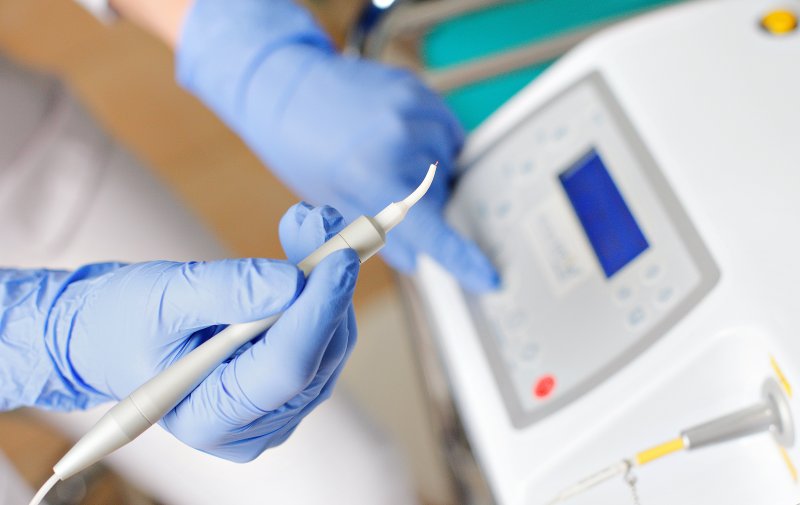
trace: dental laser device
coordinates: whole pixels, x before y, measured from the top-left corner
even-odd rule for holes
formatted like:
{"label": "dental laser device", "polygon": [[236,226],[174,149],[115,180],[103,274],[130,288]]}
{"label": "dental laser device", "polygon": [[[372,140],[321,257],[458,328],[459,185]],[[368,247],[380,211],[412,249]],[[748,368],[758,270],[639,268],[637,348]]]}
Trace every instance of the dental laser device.
{"label": "dental laser device", "polygon": [[[278,315],[248,323],[230,325],[187,355],[141,386],[107,412],[96,424],[54,467],[54,474],[42,487],[29,504],[37,505],[59,480],[67,479],[135,439],[175,407],[187,396],[221,363],[247,342],[268,330],[279,319]],[[349,248],[354,250],[362,263],[378,252],[385,244],[386,234],[403,221],[410,209],[421,199],[432,185],[438,163],[432,164],[420,186],[403,200],[391,203],[374,217],[362,216],[358,218],[300,262],[297,267],[307,276],[326,257],[335,251]]]}
{"label": "dental laser device", "polygon": [[[800,375],[800,314],[798,310],[800,183],[797,132],[800,113],[800,3],[796,0],[704,0],[683,2],[624,21],[585,40],[497,110],[469,136],[461,157],[461,174],[446,212],[451,224],[480,245],[497,266],[503,283],[499,291],[478,297],[464,292],[437,264],[423,257],[411,282],[411,306],[419,318],[423,364],[437,357],[441,366],[425,368],[435,392],[449,386],[434,406],[443,411],[444,434],[464,432],[464,443],[452,449],[456,473],[472,480],[459,482],[472,493],[458,501],[466,504],[541,505],[594,471],[689,427],[740,409],[762,395],[764,380],[778,376],[771,361],[779,363],[787,386],[769,393],[788,411],[799,408],[790,386]],[[736,438],[702,450],[681,451],[637,470],[639,498],[644,505],[684,503],[799,503],[800,493],[788,460],[800,460],[795,436],[797,416],[782,415],[781,438],[769,435],[766,402],[712,425],[686,431],[680,442],[695,448],[719,434]],[[569,499],[570,505],[630,503],[630,492],[611,482]],[[474,471],[463,471],[466,453],[472,455]],[[518,2],[506,2],[497,9],[517,9]],[[488,496],[480,495],[479,475]],[[659,451],[679,448],[676,442]]]}

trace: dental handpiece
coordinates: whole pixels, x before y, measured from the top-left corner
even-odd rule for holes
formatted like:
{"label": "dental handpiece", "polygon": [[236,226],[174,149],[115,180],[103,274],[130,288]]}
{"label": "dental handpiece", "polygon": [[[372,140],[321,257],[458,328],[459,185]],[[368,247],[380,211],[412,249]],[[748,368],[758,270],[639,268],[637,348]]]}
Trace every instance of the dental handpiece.
{"label": "dental handpiece", "polygon": [[636,464],[640,466],[682,450],[693,450],[761,433],[771,433],[776,442],[783,447],[791,447],[795,441],[794,424],[788,401],[777,381],[769,377],[762,386],[762,398],[760,402],[745,408],[735,411],[681,431],[679,437],[638,453],[635,458]]}
{"label": "dental handpiece", "polygon": [[[279,314],[261,320],[240,324],[232,324],[141,386],[107,412],[70,450],[54,467],[54,474],[39,491],[29,505],[37,505],[57,482],[69,478],[135,439],[174,408],[185,398],[218,366],[244,344],[266,331],[280,318]],[[438,163],[429,166],[427,174],[418,188],[402,201],[391,203],[374,217],[362,216],[358,218],[296,265],[307,276],[326,257],[335,251],[349,248],[354,250],[362,263],[378,252],[385,244],[386,234],[403,220],[410,208],[420,200],[431,186]]]}
{"label": "dental handpiece", "polygon": [[[681,431],[679,437],[640,452],[631,459],[625,459],[594,473],[563,490],[546,505],[555,505],[565,502],[608,480],[623,476],[630,487],[636,483],[635,478],[631,474],[632,468],[642,466],[679,451],[698,449],[762,433],[770,433],[779,446],[783,448],[790,448],[795,442],[794,424],[788,400],[777,381],[769,377],[762,386],[762,398],[760,402]],[[787,458],[787,463],[794,474],[794,469]]]}

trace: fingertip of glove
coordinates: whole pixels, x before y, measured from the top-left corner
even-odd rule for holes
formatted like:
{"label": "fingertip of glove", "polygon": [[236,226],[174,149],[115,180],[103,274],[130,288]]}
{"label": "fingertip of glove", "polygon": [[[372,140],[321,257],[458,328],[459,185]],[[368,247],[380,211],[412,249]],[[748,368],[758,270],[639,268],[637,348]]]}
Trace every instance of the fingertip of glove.
{"label": "fingertip of glove", "polygon": [[286,237],[292,237],[297,233],[308,214],[313,208],[313,206],[303,201],[301,201],[291,206],[284,214],[281,218],[279,224],[279,235],[283,241]]}
{"label": "fingertip of glove", "polygon": [[452,228],[443,223],[434,241],[435,249],[429,251],[432,257],[452,273],[466,290],[476,294],[494,290],[500,286],[501,280],[497,270],[476,243],[462,236]]}
{"label": "fingertip of glove", "polygon": [[[326,240],[331,235],[339,232],[344,226],[345,222],[341,213],[336,209],[330,206],[324,206],[316,207],[306,202],[301,201],[290,208],[285,215],[281,224],[287,232],[286,225],[291,223],[297,230],[310,227],[317,227],[324,233]],[[289,223],[283,222],[289,219]]]}
{"label": "fingertip of glove", "polygon": [[329,236],[339,232],[344,226],[344,218],[338,210],[330,206],[325,205],[316,209],[321,217],[321,223],[326,235],[326,240]]}
{"label": "fingertip of glove", "polygon": [[500,286],[501,280],[500,276],[496,269],[480,249],[473,242],[465,242],[462,259],[459,263],[456,273],[464,287],[469,291],[477,294],[495,290]]}
{"label": "fingertip of glove", "polygon": [[497,289],[501,282],[500,276],[494,266],[474,241],[463,236],[445,222],[440,214],[435,212],[428,215],[429,219],[425,224],[429,231],[420,242],[420,250],[430,256],[452,274],[466,290],[475,293],[481,293]]}
{"label": "fingertip of glove", "polygon": [[288,214],[291,214],[295,223],[299,226],[304,222],[310,212],[314,210],[314,206],[304,201],[301,201],[296,204],[292,206],[289,210]]}

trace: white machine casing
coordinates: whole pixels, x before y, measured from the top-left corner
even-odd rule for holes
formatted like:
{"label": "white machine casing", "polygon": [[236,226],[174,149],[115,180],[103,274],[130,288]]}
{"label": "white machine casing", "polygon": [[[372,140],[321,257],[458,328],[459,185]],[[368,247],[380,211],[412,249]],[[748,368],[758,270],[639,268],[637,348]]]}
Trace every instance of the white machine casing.
{"label": "white machine casing", "polygon": [[[646,14],[611,28],[584,42],[501,108],[469,137],[461,163],[467,170],[496,146],[502,144],[527,118],[587,78],[603,81],[701,240],[716,268],[709,290],[637,354],[561,406],[529,422],[514,422],[486,352],[466,295],[440,267],[424,257],[414,281],[424,301],[461,420],[474,453],[499,505],[537,505],[546,503],[561,490],[597,470],[675,436],[685,428],[759,401],[763,380],[774,376],[772,356],[795,387],[800,369],[799,309],[800,258],[800,166],[798,146],[800,127],[800,32],[774,37],[758,26],[763,14],[780,7],[800,11],[800,1],[716,0],[688,2]],[[798,503],[800,494],[773,438],[767,433],[717,446],[678,454],[635,470],[642,505],[724,503],[728,505]],[[630,491],[619,478],[571,500],[569,504],[633,503]],[[591,307],[574,306],[576,318],[591,311]],[[787,453],[800,464],[797,443]],[[532,138],[528,150],[534,154],[537,145]],[[579,354],[576,364],[592,358]],[[493,171],[501,178],[501,165]],[[797,399],[790,400],[797,413]]]}

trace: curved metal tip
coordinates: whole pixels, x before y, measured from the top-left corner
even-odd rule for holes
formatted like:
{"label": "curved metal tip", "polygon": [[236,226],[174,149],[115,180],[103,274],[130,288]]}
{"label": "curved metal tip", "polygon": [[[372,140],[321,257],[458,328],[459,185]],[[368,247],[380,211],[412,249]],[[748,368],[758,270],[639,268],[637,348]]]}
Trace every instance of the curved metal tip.
{"label": "curved metal tip", "polygon": [[431,164],[425,177],[420,185],[416,190],[403,200],[403,203],[409,207],[409,208],[416,204],[426,193],[431,186],[436,172],[438,161],[437,164]]}

